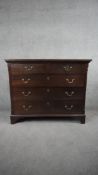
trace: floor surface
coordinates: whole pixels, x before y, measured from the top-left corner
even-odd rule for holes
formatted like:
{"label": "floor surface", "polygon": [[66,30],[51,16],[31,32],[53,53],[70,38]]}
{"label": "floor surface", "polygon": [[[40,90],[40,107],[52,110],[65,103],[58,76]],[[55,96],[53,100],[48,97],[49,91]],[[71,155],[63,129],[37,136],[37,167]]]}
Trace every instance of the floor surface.
{"label": "floor surface", "polygon": [[28,120],[12,125],[10,124],[9,115],[9,111],[2,111],[0,114],[0,175],[32,175],[30,174],[37,175],[94,175],[98,175],[98,117],[96,111],[87,111],[86,124],[82,124],[77,120],[48,120],[40,120],[38,121],[34,120],[28,121]]}

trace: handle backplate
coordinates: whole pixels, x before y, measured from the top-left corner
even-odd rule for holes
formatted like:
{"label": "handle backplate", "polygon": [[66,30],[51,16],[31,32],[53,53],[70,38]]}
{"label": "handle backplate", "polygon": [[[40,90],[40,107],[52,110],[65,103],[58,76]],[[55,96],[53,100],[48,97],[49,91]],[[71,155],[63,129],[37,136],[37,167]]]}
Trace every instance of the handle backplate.
{"label": "handle backplate", "polygon": [[71,84],[76,80],[74,78],[70,80],[71,79],[66,78],[67,83]]}
{"label": "handle backplate", "polygon": [[69,105],[71,106],[68,105],[63,106],[66,108],[64,109],[71,111],[74,107],[74,105]]}

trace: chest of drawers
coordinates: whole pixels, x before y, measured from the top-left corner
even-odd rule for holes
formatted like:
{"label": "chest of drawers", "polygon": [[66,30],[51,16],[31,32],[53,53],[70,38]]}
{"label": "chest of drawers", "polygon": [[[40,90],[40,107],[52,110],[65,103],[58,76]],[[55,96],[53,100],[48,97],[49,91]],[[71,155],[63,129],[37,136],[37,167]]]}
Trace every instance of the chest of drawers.
{"label": "chest of drawers", "polygon": [[12,124],[17,122],[19,119],[27,117],[60,117],[72,117],[76,118],[76,117],[80,119],[81,123],[85,123],[85,103],[86,87],[87,77],[88,63],[92,60],[88,59],[83,59],[79,60],[71,59],[73,60],[67,59],[54,59],[50,60],[44,59],[34,59],[24,59],[18,59],[12,60],[14,59],[10,59],[5,61],[8,63],[9,79],[10,88],[11,102],[11,114],[10,118]]}

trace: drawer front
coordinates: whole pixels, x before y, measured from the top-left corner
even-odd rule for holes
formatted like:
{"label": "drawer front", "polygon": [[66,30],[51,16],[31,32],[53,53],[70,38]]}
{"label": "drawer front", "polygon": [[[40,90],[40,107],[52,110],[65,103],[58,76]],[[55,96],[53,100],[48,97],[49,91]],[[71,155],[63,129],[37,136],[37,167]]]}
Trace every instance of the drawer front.
{"label": "drawer front", "polygon": [[26,86],[33,87],[57,87],[55,86],[60,87],[83,87],[85,84],[85,76],[83,75],[69,75],[71,76],[63,75],[53,75],[45,74],[47,75],[43,74],[42,75],[38,74],[36,75],[32,74],[34,75],[29,76],[31,75],[13,76],[12,77],[12,85],[18,87],[16,86],[28,87]]}
{"label": "drawer front", "polygon": [[30,87],[24,88],[25,87],[21,88],[22,87],[18,88],[13,88],[13,99],[16,100],[24,100],[22,101],[31,100],[48,100],[46,99],[52,100],[52,99],[54,100],[63,99],[61,100],[65,99],[69,100],[76,99],[82,99],[84,98],[84,94],[85,90],[84,88],[66,88],[62,87],[58,88],[53,87],[55,88],[50,87],[42,88],[28,88]]}
{"label": "drawer front", "polygon": [[15,101],[17,102],[13,104],[14,110],[13,109],[14,113],[14,114],[19,115],[25,115],[29,114],[27,115],[36,114],[67,114],[82,113],[84,112],[83,101],[73,101],[61,100],[57,100],[55,101],[32,101],[34,102],[26,101],[28,102]]}
{"label": "drawer front", "polygon": [[15,75],[30,74],[34,73],[37,74],[42,73],[47,74],[45,73],[56,74],[82,74],[86,72],[87,68],[87,64],[70,63],[42,63],[44,64],[40,63],[33,63],[29,64],[12,64],[10,65],[12,74]]}
{"label": "drawer front", "polygon": [[12,74],[15,75],[29,74],[36,73],[44,73],[48,70],[46,70],[46,65],[44,64],[11,64],[10,66]]}

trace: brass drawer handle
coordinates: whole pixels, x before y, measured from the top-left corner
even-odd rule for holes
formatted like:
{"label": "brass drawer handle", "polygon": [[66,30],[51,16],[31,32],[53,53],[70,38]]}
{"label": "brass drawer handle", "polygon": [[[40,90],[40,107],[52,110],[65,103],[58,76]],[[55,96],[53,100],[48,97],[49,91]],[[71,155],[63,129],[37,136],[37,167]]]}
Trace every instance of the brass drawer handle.
{"label": "brass drawer handle", "polygon": [[26,84],[32,79],[29,78],[25,79],[25,78],[20,79]]}
{"label": "brass drawer handle", "polygon": [[25,106],[27,105],[22,105],[22,107],[25,111],[29,111],[32,107],[32,105],[29,105]]}
{"label": "brass drawer handle", "polygon": [[64,66],[64,70],[67,72],[70,72],[72,68],[72,66],[66,65],[68,66]]}
{"label": "brass drawer handle", "polygon": [[25,96],[27,96],[31,95],[31,91],[26,92],[24,91],[20,92]]}
{"label": "brass drawer handle", "polygon": [[26,65],[28,66],[24,66],[24,67],[27,71],[31,71],[34,67],[31,65]]}
{"label": "brass drawer handle", "polygon": [[65,93],[67,96],[71,96],[76,93],[74,91],[70,91],[72,92],[65,91]]}
{"label": "brass drawer handle", "polygon": [[47,76],[46,79],[49,80],[50,80],[50,76]]}
{"label": "brass drawer handle", "polygon": [[74,106],[75,105],[70,105],[70,107],[66,105],[64,106],[66,110],[72,110]]}
{"label": "brass drawer handle", "polygon": [[50,106],[50,102],[48,100],[46,103],[47,106]]}
{"label": "brass drawer handle", "polygon": [[47,87],[46,92],[49,93],[50,91],[49,87],[48,89]]}
{"label": "brass drawer handle", "polygon": [[70,80],[68,79],[65,80],[70,84],[71,84],[76,80],[74,79]]}

